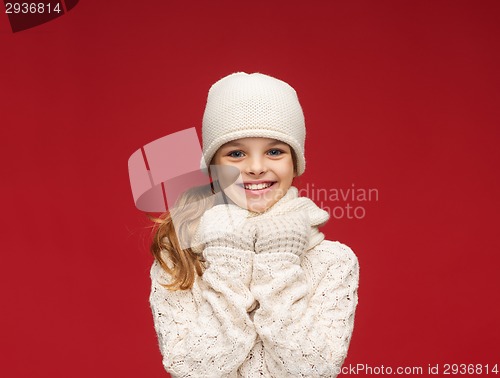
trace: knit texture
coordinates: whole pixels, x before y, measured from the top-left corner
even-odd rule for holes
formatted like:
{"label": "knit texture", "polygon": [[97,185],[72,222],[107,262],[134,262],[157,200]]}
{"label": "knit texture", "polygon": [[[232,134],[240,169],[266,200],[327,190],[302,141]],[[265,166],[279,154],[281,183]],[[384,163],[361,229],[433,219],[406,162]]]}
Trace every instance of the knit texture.
{"label": "knit texture", "polygon": [[203,149],[203,157],[201,161],[201,168],[205,169],[212,159],[217,150],[224,144],[233,140],[249,137],[259,137],[276,139],[287,143],[294,151],[297,158],[297,175],[301,175],[305,169],[304,143],[306,134],[304,116],[295,90],[285,82],[267,75],[256,73],[250,74],[239,72],[227,76],[215,83],[209,90],[202,125]]}
{"label": "knit texture", "polygon": [[[291,186],[285,195],[275,204],[265,212],[258,214],[261,220],[268,224],[271,219],[273,223],[277,222],[284,217],[286,218],[289,214],[295,214],[299,213],[305,216],[310,226],[309,233],[309,244],[307,249],[310,249],[317,245],[324,240],[324,234],[319,231],[318,228],[325,224],[329,218],[329,213],[326,211],[318,207],[312,200],[307,197],[298,197],[298,188]],[[293,232],[290,232],[290,236],[293,237]],[[251,216],[256,214],[254,212]]]}
{"label": "knit texture", "polygon": [[[206,378],[239,377],[335,377],[346,356],[353,329],[357,297],[359,270],[357,258],[350,248],[338,242],[327,241],[316,228],[329,217],[309,199],[297,197],[297,189],[292,187],[283,198],[265,213],[254,216],[251,220],[256,232],[255,246],[268,235],[263,231],[270,218],[283,220],[284,230],[277,233],[278,243],[265,242],[259,252],[246,250],[247,242],[253,235],[253,231],[243,238],[241,249],[232,241],[227,245],[206,241],[203,253],[208,266],[202,277],[197,277],[192,290],[169,291],[159,284],[170,282],[168,274],[155,261],[151,269],[152,287],[150,301],[165,368],[173,377],[202,377]],[[283,248],[284,234],[288,233],[291,225],[304,227],[304,221],[310,225],[309,240],[290,243],[288,248]],[[310,242],[314,237],[317,243]]]}
{"label": "knit texture", "polygon": [[306,211],[295,211],[278,217],[268,216],[264,219],[260,217],[255,218],[256,222],[256,233],[255,254],[265,253],[287,252],[300,255],[302,252],[306,251],[309,244],[311,226]]}
{"label": "knit texture", "polygon": [[243,250],[248,250],[253,251],[254,249],[256,234],[256,228],[249,218],[251,213],[247,210],[231,204],[219,204],[206,211],[202,216],[192,241],[192,250],[197,253],[203,253],[206,247],[225,247]]}

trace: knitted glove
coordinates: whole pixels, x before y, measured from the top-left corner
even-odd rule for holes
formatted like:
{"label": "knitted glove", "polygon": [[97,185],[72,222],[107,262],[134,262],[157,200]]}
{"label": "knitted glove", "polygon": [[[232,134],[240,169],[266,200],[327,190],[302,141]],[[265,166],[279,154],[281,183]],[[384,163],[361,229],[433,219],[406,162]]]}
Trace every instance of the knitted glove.
{"label": "knitted glove", "polygon": [[287,252],[299,255],[308,249],[311,230],[309,218],[305,211],[294,211],[284,214],[266,214],[253,218],[256,228],[256,235],[255,252],[258,254],[266,253]]}
{"label": "knitted glove", "polygon": [[247,220],[249,211],[233,204],[222,204],[215,206],[204,213],[201,219],[193,240],[193,251],[200,253],[205,248],[211,247],[236,249],[250,251],[254,251],[255,236],[256,230],[255,225]]}

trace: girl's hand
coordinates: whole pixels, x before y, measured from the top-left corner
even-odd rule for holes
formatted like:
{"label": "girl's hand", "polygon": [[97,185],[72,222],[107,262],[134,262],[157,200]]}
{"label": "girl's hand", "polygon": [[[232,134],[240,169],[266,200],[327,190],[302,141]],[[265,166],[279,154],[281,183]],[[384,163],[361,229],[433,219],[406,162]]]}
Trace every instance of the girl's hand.
{"label": "girl's hand", "polygon": [[222,204],[215,206],[204,213],[200,220],[200,222],[194,237],[193,244],[195,252],[200,252],[199,246],[204,244],[204,247],[219,247],[237,249],[250,251],[254,251],[256,228],[254,224],[249,222],[247,218],[249,214],[248,210],[239,207],[231,204]]}
{"label": "girl's hand", "polygon": [[311,228],[309,218],[306,212],[302,211],[296,211],[285,214],[269,215],[256,216],[254,220],[256,227],[256,235],[257,239],[255,245],[255,252],[259,254],[262,253],[274,253],[287,252],[299,255],[307,250],[309,243]]}

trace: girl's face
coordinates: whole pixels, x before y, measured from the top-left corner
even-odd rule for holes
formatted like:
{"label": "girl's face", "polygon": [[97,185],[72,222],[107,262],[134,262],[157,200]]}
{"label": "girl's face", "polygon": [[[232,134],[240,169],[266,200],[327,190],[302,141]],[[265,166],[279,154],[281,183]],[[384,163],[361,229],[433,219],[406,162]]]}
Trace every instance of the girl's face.
{"label": "girl's face", "polygon": [[274,139],[256,137],[258,138],[242,138],[227,143],[220,147],[213,159],[213,165],[223,166],[219,172],[224,172],[223,167],[228,165],[237,168],[242,177],[234,182],[234,177],[225,179],[224,174],[217,175],[226,196],[239,206],[254,212],[263,212],[272,206],[285,195],[292,184],[295,174],[291,147],[285,143]]}

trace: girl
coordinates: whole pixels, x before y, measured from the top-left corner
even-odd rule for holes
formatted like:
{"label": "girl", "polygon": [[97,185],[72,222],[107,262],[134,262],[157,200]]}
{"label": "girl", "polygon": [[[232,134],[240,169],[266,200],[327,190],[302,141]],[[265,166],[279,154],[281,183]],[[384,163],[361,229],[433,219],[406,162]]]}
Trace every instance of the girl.
{"label": "girl", "polygon": [[[155,259],[151,271],[152,286],[150,301],[165,369],[174,377],[336,377],[345,358],[352,334],[357,297],[359,267],[357,259],[351,249],[341,243],[326,240],[318,229],[330,216],[306,197],[298,197],[298,190],[292,184],[294,179],[305,171],[304,145],[305,129],[303,113],[294,89],[284,82],[262,74],[235,73],[220,80],[210,88],[203,120],[203,152],[202,167],[207,162],[214,185],[190,190],[181,197],[175,209],[156,220],[158,225],[151,249]],[[181,248],[180,238],[190,240],[190,248]],[[236,170],[239,180],[234,180],[230,169]],[[173,220],[178,224],[176,233]]]}

